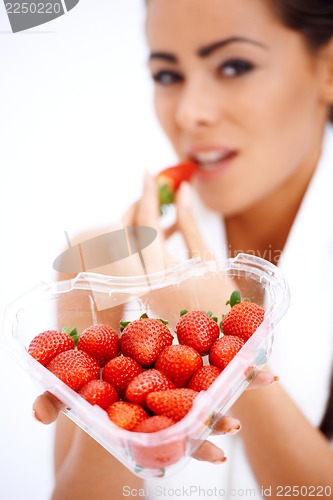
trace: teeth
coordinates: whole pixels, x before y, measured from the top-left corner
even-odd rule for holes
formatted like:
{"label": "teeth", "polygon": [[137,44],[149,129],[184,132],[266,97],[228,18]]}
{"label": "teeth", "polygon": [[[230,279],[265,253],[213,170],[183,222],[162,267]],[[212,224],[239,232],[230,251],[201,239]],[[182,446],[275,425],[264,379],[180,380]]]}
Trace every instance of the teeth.
{"label": "teeth", "polygon": [[210,151],[208,152],[204,152],[198,153],[195,155],[195,159],[200,163],[204,165],[206,164],[215,163],[224,159],[228,154],[227,152],[215,151]]}

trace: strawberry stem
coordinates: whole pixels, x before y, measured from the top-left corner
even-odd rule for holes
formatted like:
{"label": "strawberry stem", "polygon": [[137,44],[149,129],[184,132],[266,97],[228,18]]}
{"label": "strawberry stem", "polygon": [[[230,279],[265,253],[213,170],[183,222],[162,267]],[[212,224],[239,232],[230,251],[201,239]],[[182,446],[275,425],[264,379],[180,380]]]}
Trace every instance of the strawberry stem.
{"label": "strawberry stem", "polygon": [[120,321],[120,331],[122,332],[126,327],[128,325],[132,322],[130,321]]}
{"label": "strawberry stem", "polygon": [[174,195],[172,190],[168,184],[164,184],[160,186],[159,191],[159,196],[160,204],[161,206],[168,205],[172,204],[174,201]]}
{"label": "strawberry stem", "polygon": [[218,319],[215,315],[214,317],[212,311],[208,311],[204,313],[210,318],[217,323],[218,321]]}
{"label": "strawberry stem", "polygon": [[168,323],[168,320],[163,320],[165,319],[158,318],[158,321],[161,321],[164,325],[168,325],[169,321]]}
{"label": "strawberry stem", "polygon": [[188,313],[188,310],[185,309],[180,311],[180,316],[183,316]]}
{"label": "strawberry stem", "polygon": [[229,300],[226,303],[226,305],[230,305],[231,308],[235,305],[241,302],[241,296],[239,291],[238,290],[234,290],[231,295]]}
{"label": "strawberry stem", "polygon": [[75,328],[67,327],[63,327],[61,331],[67,334],[71,337],[74,342],[75,346],[76,346],[80,336],[78,333],[77,329],[74,327]]}

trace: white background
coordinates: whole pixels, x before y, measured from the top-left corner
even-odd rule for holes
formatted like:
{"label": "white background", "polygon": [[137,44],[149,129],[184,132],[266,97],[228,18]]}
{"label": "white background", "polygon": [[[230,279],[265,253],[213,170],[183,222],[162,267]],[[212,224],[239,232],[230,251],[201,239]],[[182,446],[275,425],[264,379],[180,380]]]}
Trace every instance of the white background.
{"label": "white background", "polygon": [[[129,205],[140,195],[143,171],[157,172],[160,168],[173,163],[175,158],[155,119],[152,102],[152,89],[146,67],[147,56],[144,35],[144,0],[80,0],[79,4],[67,14],[45,25],[20,33],[12,34],[3,3],[0,1],[0,190],[0,306],[5,305],[42,281],[54,280],[53,260],[63,249],[66,242],[64,232],[68,232],[73,243],[83,230],[102,232],[118,220]],[[52,487],[52,443],[54,427],[43,426],[33,420],[30,407],[38,391],[26,374],[9,357],[0,341],[0,498],[6,500],[48,500]]]}

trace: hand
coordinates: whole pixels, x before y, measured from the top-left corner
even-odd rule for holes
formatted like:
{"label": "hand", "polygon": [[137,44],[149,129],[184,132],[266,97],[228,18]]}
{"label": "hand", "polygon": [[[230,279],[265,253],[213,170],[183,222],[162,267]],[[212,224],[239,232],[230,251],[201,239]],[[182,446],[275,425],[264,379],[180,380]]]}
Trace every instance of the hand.
{"label": "hand", "polygon": [[[47,392],[37,397],[33,405],[33,412],[36,419],[43,424],[50,424],[56,421],[63,406],[52,394]],[[226,459],[222,450],[212,443],[208,441],[204,441],[192,456],[198,460],[205,461],[212,463],[223,463]],[[241,422],[236,418],[228,416],[223,416],[216,424],[212,434],[218,435],[223,434],[235,434],[241,430]],[[256,373],[248,387],[248,390],[255,389],[269,385],[278,379],[267,371],[260,371]]]}
{"label": "hand", "polygon": [[[214,444],[208,441],[204,441],[192,456],[196,459],[199,460],[217,464],[225,462],[226,458],[223,451]],[[225,434],[234,435],[241,430],[241,422],[234,417],[224,416],[215,424],[212,435],[221,435]],[[279,380],[278,378],[267,371],[257,371],[247,388],[247,390],[252,390],[267,386]]]}
{"label": "hand", "polygon": [[153,227],[157,232],[157,240],[154,245],[151,245],[150,254],[145,260],[150,266],[152,272],[160,270],[171,266],[175,264],[177,259],[169,254],[166,247],[166,240],[174,233],[178,231],[182,234],[188,253],[188,257],[200,257],[203,259],[212,259],[213,255],[206,245],[197,228],[196,222],[191,210],[191,186],[188,182],[183,182],[177,194],[176,201],[176,221],[172,226],[163,229],[161,226],[161,220],[158,193],[155,179],[150,175],[146,173],[144,181],[143,193],[141,199],[132,205],[124,216],[122,221],[124,226],[146,226]]}

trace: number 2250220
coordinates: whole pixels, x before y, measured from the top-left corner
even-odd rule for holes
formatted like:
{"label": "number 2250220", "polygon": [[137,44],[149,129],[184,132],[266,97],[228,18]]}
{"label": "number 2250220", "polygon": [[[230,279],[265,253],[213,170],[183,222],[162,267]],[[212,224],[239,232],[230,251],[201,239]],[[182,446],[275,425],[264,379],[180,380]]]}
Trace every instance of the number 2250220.
{"label": "number 2250220", "polygon": [[62,9],[61,3],[55,3],[53,4],[49,2],[47,3],[40,2],[36,3],[32,2],[25,2],[21,3],[5,3],[6,10],[8,14],[57,14],[61,13]]}

